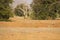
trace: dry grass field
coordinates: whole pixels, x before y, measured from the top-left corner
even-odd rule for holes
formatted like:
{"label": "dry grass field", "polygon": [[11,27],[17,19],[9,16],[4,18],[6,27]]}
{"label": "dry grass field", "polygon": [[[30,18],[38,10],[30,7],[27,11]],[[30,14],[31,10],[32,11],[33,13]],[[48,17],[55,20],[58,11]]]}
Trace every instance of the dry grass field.
{"label": "dry grass field", "polygon": [[[33,20],[21,18],[17,17],[18,18],[14,18],[10,19],[13,21],[11,22],[0,22],[0,40],[60,40],[60,20]],[[46,29],[41,29],[43,28],[48,28]],[[33,29],[33,28],[37,28],[38,29]],[[32,28],[30,29],[27,28]],[[12,29],[11,30],[11,28],[12,28]],[[22,29],[23,28],[25,29]],[[39,30],[39,28],[40,28],[40,29]],[[51,28],[53,29],[50,29]],[[54,29],[55,28],[57,29]]]}
{"label": "dry grass field", "polygon": [[[50,29],[50,30],[48,30],[49,28],[48,29],[42,29],[42,28],[40,30],[36,30],[39,29],[37,28],[37,29],[34,29],[32,28],[32,29],[21,29],[21,28],[19,29],[16,28],[14,29],[14,28],[10,29],[9,28],[8,29],[6,28],[3,29],[3,28],[2,29],[0,28],[0,40],[60,40],[60,30],[59,29]],[[33,29],[33,30],[32,30]],[[27,30],[27,31],[26,31]]]}
{"label": "dry grass field", "polygon": [[25,19],[22,17],[13,17],[15,18],[11,18],[12,22],[0,22],[0,27],[32,27],[30,28],[35,27],[37,28],[42,27],[60,27],[60,20],[35,20]]}
{"label": "dry grass field", "polygon": [[46,21],[42,20],[38,21],[40,20],[21,20],[17,22],[0,22],[0,27],[32,27],[30,28],[35,27],[37,28],[42,27],[60,27],[60,20],[44,20]]}
{"label": "dry grass field", "polygon": [[12,18],[9,18],[13,21],[11,22],[0,22],[0,27],[32,27],[30,28],[35,27],[37,28],[42,27],[60,27],[60,20],[35,20],[25,19],[22,17],[16,17]]}

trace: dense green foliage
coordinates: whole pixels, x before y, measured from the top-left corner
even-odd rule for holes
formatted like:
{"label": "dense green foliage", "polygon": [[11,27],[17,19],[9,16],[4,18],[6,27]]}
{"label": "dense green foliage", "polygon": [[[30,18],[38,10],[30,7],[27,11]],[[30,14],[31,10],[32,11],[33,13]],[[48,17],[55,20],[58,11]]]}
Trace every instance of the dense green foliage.
{"label": "dense green foliage", "polygon": [[15,15],[18,16],[24,16],[24,12],[23,11],[24,9],[23,8],[24,4],[19,4],[21,5],[17,5],[17,7],[15,9]]}
{"label": "dense green foliage", "polygon": [[32,4],[31,5],[32,8],[34,12],[32,15],[34,16],[34,19],[44,20],[49,19],[57,19],[55,18],[59,17],[60,13],[60,0],[33,0]]}
{"label": "dense green foliage", "polygon": [[0,0],[0,19],[4,19],[2,20],[6,19],[10,19],[8,18],[12,16],[12,12],[11,9],[12,11],[11,7],[10,7],[13,1],[14,0]]}

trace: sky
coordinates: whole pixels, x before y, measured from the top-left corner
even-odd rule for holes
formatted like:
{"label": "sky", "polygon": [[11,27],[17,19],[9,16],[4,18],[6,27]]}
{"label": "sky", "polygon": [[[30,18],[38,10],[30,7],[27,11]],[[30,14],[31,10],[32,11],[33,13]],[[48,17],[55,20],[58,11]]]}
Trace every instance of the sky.
{"label": "sky", "polygon": [[13,4],[12,5],[14,9],[18,4],[23,3],[31,4],[32,0],[14,0]]}

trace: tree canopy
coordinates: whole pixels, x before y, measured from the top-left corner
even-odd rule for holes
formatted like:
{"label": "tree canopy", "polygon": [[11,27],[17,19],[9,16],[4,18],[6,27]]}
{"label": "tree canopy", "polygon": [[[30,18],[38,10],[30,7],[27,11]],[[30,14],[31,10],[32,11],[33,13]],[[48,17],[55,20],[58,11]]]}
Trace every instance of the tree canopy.
{"label": "tree canopy", "polygon": [[24,10],[25,12],[24,7],[25,7],[23,3],[18,5],[17,5],[15,9],[15,15],[18,16],[24,16]]}
{"label": "tree canopy", "polygon": [[[43,19],[41,20],[50,19],[56,19],[57,17],[60,13],[60,0],[33,0],[33,1],[31,5],[32,8],[34,12],[33,14],[35,18],[36,19],[40,19],[38,20]],[[57,14],[58,14],[58,15],[57,16]]]}
{"label": "tree canopy", "polygon": [[28,18],[26,17],[29,16],[29,8],[27,4],[22,3],[18,5],[17,5],[15,9],[15,13],[16,15],[22,17],[20,16],[24,16],[24,18]]}
{"label": "tree canopy", "polygon": [[12,10],[11,12],[12,8],[11,10],[11,5],[13,1],[14,0],[0,0],[0,19],[10,19],[8,18],[12,16]]}

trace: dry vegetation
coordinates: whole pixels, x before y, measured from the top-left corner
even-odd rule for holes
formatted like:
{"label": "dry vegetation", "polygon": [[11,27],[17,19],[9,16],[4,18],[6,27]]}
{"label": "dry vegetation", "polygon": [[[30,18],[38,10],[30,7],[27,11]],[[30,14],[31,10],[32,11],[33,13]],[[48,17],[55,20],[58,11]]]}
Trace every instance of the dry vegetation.
{"label": "dry vegetation", "polygon": [[10,19],[14,21],[12,22],[0,22],[0,27],[37,27],[35,28],[42,27],[60,27],[60,20],[35,20],[25,19],[21,17],[15,17]]}
{"label": "dry vegetation", "polygon": [[[32,32],[25,32],[25,30],[21,31],[22,30],[16,31],[17,30],[13,31],[14,30],[13,28],[11,32],[11,29],[6,30],[5,28],[5,30],[3,29],[1,30],[0,31],[0,40],[60,40],[60,31],[54,30],[56,31],[51,30],[53,31],[47,31],[49,30],[43,31],[36,31],[36,30]],[[41,28],[41,30],[42,30],[42,29]]]}
{"label": "dry vegetation", "polygon": [[[6,29],[4,30],[4,29],[1,30],[1,29],[0,29],[0,40],[60,40],[60,30],[59,31],[55,30],[55,31],[48,31],[46,30],[46,31],[37,31],[37,32],[23,32],[25,30],[21,31],[21,30],[17,31],[15,30],[15,31],[13,31],[14,29],[12,29],[12,31],[10,31],[11,29],[8,29],[8,30]],[[11,20],[14,20],[12,22],[0,22],[0,28],[2,27],[3,28],[5,27],[6,28],[10,27],[10,28],[16,28],[17,26],[18,28],[22,28],[23,27],[23,28],[28,28],[29,26],[30,28],[39,28],[39,27],[43,27],[44,28],[45,27],[46,28],[46,27],[49,27],[49,28],[52,27],[52,28],[55,28],[55,27],[58,28],[59,27],[60,28],[60,20],[29,20],[29,19],[19,18],[19,17],[16,18],[16,17],[15,18],[11,18]],[[21,32],[20,32],[21,31]]]}
{"label": "dry vegetation", "polygon": [[[37,32],[29,33],[20,33],[22,32],[18,33],[14,32],[16,33],[5,33],[0,35],[0,40],[60,40],[60,34],[56,33],[54,33],[48,32],[50,33],[46,32],[42,32],[36,33]],[[2,36],[2,37],[1,38],[1,36]]]}
{"label": "dry vegetation", "polygon": [[46,21],[48,20],[43,21],[45,20],[39,20],[41,21],[35,20],[21,20],[18,22],[0,22],[0,27],[38,27],[36,28],[41,27],[60,27],[60,21],[58,20],[53,20],[55,21],[50,20]]}

